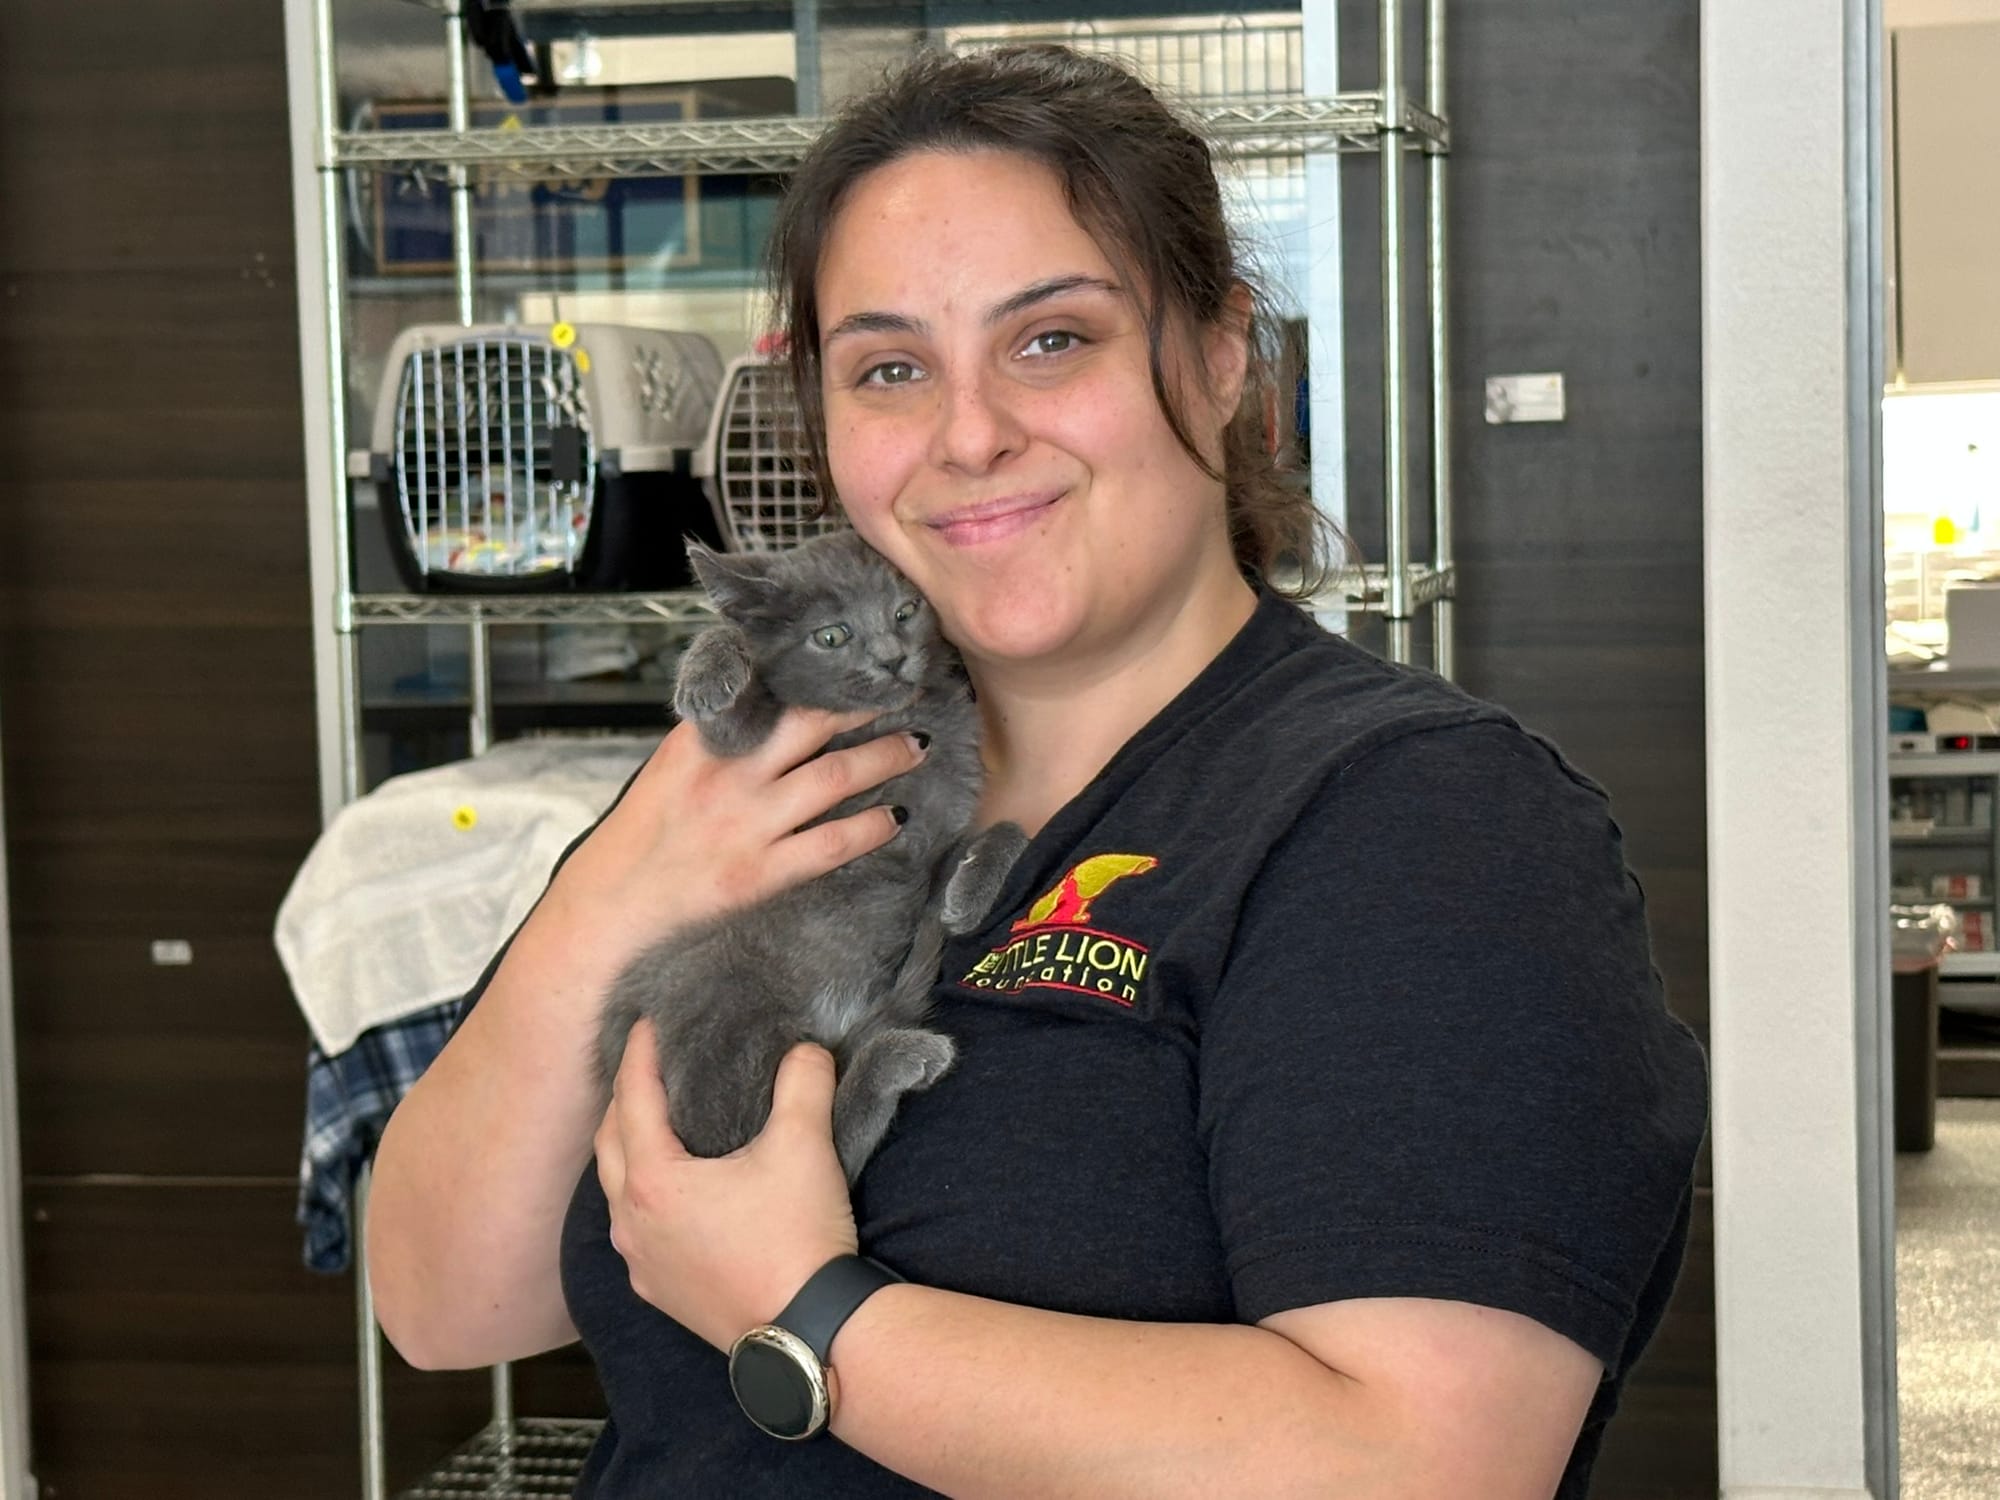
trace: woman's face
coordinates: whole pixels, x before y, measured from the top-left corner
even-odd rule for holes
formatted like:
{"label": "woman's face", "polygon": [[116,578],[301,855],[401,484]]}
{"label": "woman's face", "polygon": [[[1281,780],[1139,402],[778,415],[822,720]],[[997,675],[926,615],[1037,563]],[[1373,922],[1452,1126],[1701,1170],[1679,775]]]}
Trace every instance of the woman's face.
{"label": "woman's face", "polygon": [[[1175,439],[1152,388],[1142,307],[1102,251],[1070,214],[1058,177],[1035,161],[1004,152],[915,154],[874,171],[855,185],[832,227],[817,283],[829,466],[846,515],[862,536],[905,572],[937,607],[945,632],[973,662],[1039,662],[1144,647],[1203,582],[1234,573],[1221,484],[1206,475]],[[1217,331],[1205,335],[1206,382],[1186,359],[1169,359],[1192,435],[1213,459],[1242,382],[1242,341]]]}

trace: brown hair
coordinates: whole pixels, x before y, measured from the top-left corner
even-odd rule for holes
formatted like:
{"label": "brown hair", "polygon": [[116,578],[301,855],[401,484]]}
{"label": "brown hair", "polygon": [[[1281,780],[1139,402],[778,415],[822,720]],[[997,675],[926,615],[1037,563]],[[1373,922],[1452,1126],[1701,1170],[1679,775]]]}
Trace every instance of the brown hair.
{"label": "brown hair", "polygon": [[[817,281],[823,250],[848,191],[868,172],[917,152],[1007,151],[1041,162],[1061,181],[1071,213],[1124,275],[1144,291],[1152,386],[1173,434],[1202,470],[1225,484],[1233,551],[1244,572],[1266,578],[1282,559],[1300,569],[1299,594],[1310,594],[1325,582],[1333,527],[1316,509],[1299,474],[1284,467],[1265,436],[1265,413],[1274,393],[1272,323],[1267,301],[1238,262],[1208,143],[1129,71],[1111,60],[1054,46],[1008,46],[961,56],[927,52],[844,109],[794,173],[772,231],[769,262],[809,454],[822,497],[831,497],[821,385]],[[1248,362],[1241,402],[1225,430],[1220,470],[1198,450],[1167,377],[1163,349],[1171,331],[1193,332],[1235,319],[1229,300],[1240,288],[1249,295]]]}

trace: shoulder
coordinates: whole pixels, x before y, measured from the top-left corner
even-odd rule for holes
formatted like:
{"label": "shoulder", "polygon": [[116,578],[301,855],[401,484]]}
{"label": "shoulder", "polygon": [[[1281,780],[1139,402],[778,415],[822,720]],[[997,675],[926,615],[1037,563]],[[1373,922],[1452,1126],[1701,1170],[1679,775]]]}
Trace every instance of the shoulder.
{"label": "shoulder", "polygon": [[1403,725],[1328,765],[1269,851],[1262,870],[1264,888],[1365,890],[1410,912],[1425,909],[1476,925],[1541,916],[1548,921],[1576,920],[1581,909],[1637,917],[1641,902],[1609,796],[1598,783],[1573,766],[1556,744],[1504,714]]}
{"label": "shoulder", "polygon": [[1348,815],[1357,796],[1445,815],[1450,804],[1487,806],[1492,799],[1547,801],[1601,813],[1607,801],[1602,788],[1572,765],[1553,742],[1522,725],[1510,711],[1422,668],[1389,662],[1326,630],[1294,606],[1267,598],[1253,627],[1263,636],[1252,667],[1222,691],[1196,739],[1199,752],[1229,766],[1232,780],[1285,802],[1298,817]]}

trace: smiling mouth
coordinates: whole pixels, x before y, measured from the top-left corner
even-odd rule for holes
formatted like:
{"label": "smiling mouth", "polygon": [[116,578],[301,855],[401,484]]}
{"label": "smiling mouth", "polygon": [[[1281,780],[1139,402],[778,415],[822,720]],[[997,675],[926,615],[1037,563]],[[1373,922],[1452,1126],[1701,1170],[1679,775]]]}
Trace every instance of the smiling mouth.
{"label": "smiling mouth", "polygon": [[960,508],[946,513],[925,523],[946,541],[955,545],[970,545],[1006,538],[1028,528],[1065,495],[1066,491],[1009,497]]}

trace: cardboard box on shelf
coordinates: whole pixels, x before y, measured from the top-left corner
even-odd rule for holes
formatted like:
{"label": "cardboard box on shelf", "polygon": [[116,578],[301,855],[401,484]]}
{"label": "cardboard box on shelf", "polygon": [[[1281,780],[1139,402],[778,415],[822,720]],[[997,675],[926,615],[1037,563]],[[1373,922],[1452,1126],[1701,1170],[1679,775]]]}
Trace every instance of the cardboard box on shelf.
{"label": "cardboard box on shelf", "polygon": [[1993,927],[1991,915],[1983,911],[1960,909],[1958,913],[1959,930],[1955,942],[1960,952],[1993,952]]}
{"label": "cardboard box on shelf", "polygon": [[1982,581],[1957,583],[1946,589],[1947,659],[1953,669],[2000,667],[2000,584]]}

